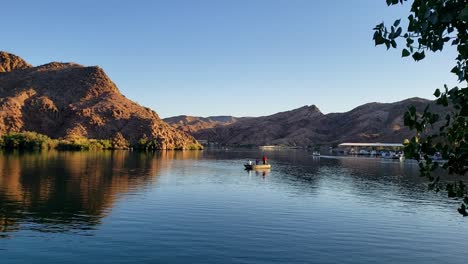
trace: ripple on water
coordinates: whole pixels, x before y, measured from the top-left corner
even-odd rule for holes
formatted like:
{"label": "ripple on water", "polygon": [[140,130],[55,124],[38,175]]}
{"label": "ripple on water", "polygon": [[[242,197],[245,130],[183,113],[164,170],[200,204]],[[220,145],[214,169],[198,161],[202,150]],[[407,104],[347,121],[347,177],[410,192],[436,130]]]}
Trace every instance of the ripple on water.
{"label": "ripple on water", "polygon": [[267,153],[274,169],[265,173],[243,171],[242,164],[246,159],[261,156],[261,152],[251,151],[219,152],[210,150],[202,152],[129,153],[99,154],[69,154],[10,156],[0,155],[0,163],[5,169],[0,176],[0,218],[3,228],[0,232],[0,255],[10,263],[38,262],[43,263],[188,263],[465,263],[464,252],[468,230],[465,220],[455,213],[458,202],[426,190],[426,183],[417,174],[417,167],[374,159],[314,159],[306,152],[275,152]]}

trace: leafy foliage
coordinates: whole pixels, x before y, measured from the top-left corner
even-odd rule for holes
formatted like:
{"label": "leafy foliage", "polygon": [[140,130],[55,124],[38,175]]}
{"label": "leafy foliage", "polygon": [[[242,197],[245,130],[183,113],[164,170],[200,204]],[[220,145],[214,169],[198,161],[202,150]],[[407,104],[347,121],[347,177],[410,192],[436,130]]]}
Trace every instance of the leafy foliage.
{"label": "leafy foliage", "polygon": [[[146,136],[140,139],[139,139],[137,145],[136,143],[135,149],[150,151],[165,149],[166,145],[164,139],[159,138],[153,139],[148,139]],[[199,150],[203,149],[201,145],[197,144],[193,143],[195,144],[190,144],[186,146],[181,145],[177,146],[176,146],[174,150]]]}
{"label": "leafy foliage", "polygon": [[32,150],[49,149],[55,147],[55,142],[47,136],[34,132],[29,132],[17,133],[9,133],[1,136],[0,144],[2,148],[9,149],[23,149]]}
{"label": "leafy foliage", "polygon": [[[126,149],[133,148],[141,150],[160,150],[166,148],[165,140],[161,138],[149,139],[145,136],[139,140],[136,144],[132,145],[118,132],[115,137],[110,140],[102,139],[90,139],[82,137],[71,136],[66,138],[56,139],[52,139],[45,135],[34,132],[13,132],[0,136],[0,148],[7,149],[34,150],[47,150],[51,149],[81,151],[85,150],[105,150]],[[203,149],[201,145],[195,143],[185,146],[181,145],[175,147],[175,150],[199,150]]]}
{"label": "leafy foliage", "polygon": [[[443,89],[438,89],[433,93],[437,99],[437,104],[449,107],[451,113],[441,117],[431,112],[427,107],[422,114],[416,113],[416,109],[412,106],[404,116],[405,125],[416,131],[416,135],[410,139],[405,140],[405,155],[419,161],[421,174],[431,179],[431,187],[437,186],[440,177],[434,175],[434,171],[441,166],[451,174],[466,175],[468,171],[468,90],[467,86],[468,74],[467,66],[468,50],[468,4],[466,0],[413,0],[411,6],[407,27],[404,32],[400,19],[396,20],[388,29],[383,22],[375,26],[373,39],[376,45],[385,45],[387,49],[396,48],[402,41],[404,46],[401,50],[402,57],[411,57],[416,61],[423,60],[426,56],[426,52],[441,52],[446,45],[455,46],[458,54],[455,60],[455,65],[451,70],[457,77],[461,87],[448,88],[446,84]],[[448,184],[446,188],[449,196],[464,198],[459,212],[467,217],[468,197],[467,190],[461,181],[459,184]],[[445,124],[435,133],[427,135],[428,130],[439,120],[445,120]],[[386,0],[387,5],[403,4],[409,0]],[[441,163],[434,159],[434,155],[439,153],[446,162]]]}
{"label": "leafy foliage", "polygon": [[34,132],[25,131],[27,132],[13,132],[0,136],[0,148],[9,149],[32,150],[47,150],[51,149],[68,150],[93,150],[112,149],[113,147],[110,140],[103,140],[80,138],[52,139],[45,135]]}
{"label": "leafy foliage", "polygon": [[69,139],[64,139],[58,140],[57,149],[62,150],[100,150],[113,149],[113,146],[110,140],[99,140],[95,139],[79,138],[67,138]]}

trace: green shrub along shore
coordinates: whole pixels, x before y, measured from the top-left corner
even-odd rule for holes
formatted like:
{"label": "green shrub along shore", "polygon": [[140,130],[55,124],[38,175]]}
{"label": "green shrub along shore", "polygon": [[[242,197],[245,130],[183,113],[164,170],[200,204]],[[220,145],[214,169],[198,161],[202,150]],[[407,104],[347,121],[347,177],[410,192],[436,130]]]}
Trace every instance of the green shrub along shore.
{"label": "green shrub along shore", "polygon": [[[0,148],[5,149],[36,150],[49,150],[53,149],[60,150],[105,150],[128,149],[151,150],[156,150],[161,149],[161,143],[157,140],[140,139],[136,145],[131,145],[122,137],[117,137],[113,139],[106,140],[102,139],[91,139],[80,137],[71,137],[60,139],[54,139],[42,134],[34,132],[12,132],[0,136]],[[201,149],[200,145],[193,144],[187,147],[174,148],[174,150],[181,150],[185,149],[192,150],[199,150]]]}

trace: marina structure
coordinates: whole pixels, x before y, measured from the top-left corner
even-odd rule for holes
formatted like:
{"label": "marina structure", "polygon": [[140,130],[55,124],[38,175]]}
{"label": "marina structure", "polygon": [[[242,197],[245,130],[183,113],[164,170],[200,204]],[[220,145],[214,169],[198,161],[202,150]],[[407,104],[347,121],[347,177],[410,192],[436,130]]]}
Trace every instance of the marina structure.
{"label": "marina structure", "polygon": [[338,147],[341,153],[342,152],[348,154],[352,154],[373,155],[371,154],[377,155],[381,154],[382,151],[400,151],[404,148],[403,144],[399,143],[342,143],[338,145]]}

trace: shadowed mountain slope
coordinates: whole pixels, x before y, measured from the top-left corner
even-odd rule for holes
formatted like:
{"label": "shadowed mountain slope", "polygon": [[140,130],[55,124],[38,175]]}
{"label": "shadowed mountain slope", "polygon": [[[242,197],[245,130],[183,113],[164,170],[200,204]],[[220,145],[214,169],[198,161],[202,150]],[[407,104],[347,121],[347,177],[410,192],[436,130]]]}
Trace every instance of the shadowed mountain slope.
{"label": "shadowed mountain slope", "polygon": [[348,112],[324,114],[314,105],[266,116],[239,120],[233,124],[189,131],[198,139],[207,140],[229,145],[273,145],[305,146],[317,144],[335,144],[345,142],[401,142],[412,135],[408,128],[404,127],[403,120],[404,113],[412,105],[421,113],[429,103],[433,112],[442,113],[447,110],[431,101],[419,98],[411,98],[400,102],[390,103],[370,103],[362,105]]}
{"label": "shadowed mountain slope", "polygon": [[188,133],[192,133],[196,132],[200,130],[212,128],[219,126],[224,126],[232,124],[240,120],[248,119],[248,117],[244,117],[240,118],[231,116],[217,116],[201,117],[182,115],[178,116],[162,119],[173,127],[184,131]]}

